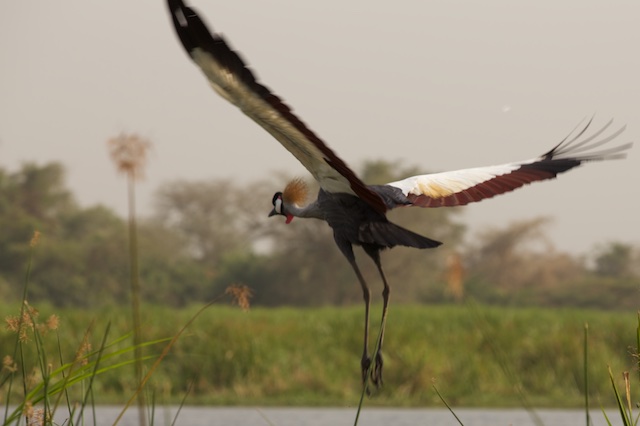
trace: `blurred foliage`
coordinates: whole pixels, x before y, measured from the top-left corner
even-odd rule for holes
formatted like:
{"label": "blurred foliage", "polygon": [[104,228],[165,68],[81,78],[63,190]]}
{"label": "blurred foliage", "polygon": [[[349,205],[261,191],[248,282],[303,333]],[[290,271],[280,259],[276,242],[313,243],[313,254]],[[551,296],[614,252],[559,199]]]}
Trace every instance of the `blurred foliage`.
{"label": "blurred foliage", "polygon": [[[233,283],[251,286],[255,304],[270,306],[282,305],[311,306],[361,303],[362,294],[354,274],[334,243],[331,229],[322,221],[296,219],[287,226],[281,217],[267,219],[273,193],[284,188],[287,178],[281,176],[242,185],[226,180],[167,182],[156,191],[153,216],[139,220],[140,272],[144,301],[176,307],[206,301]],[[466,234],[457,209],[425,209],[399,208],[389,213],[390,220],[419,233],[446,243],[435,250],[418,250],[399,247],[382,254],[385,271],[390,281],[393,302],[432,303],[461,301],[470,297],[481,302],[508,305],[572,306],[635,310],[640,304],[640,249],[620,242],[603,243],[587,255],[577,256],[557,251],[545,236],[548,218],[535,218],[484,231],[463,245]],[[96,307],[128,302],[128,286],[126,221],[103,206],[80,207],[65,185],[63,167],[56,163],[41,165],[27,163],[14,173],[0,168],[0,297],[5,301],[20,298],[29,242],[35,229],[42,233],[30,286],[31,301],[45,300],[57,306]],[[374,184],[392,181],[416,173],[416,169],[384,161],[367,162],[360,173],[364,181]],[[383,288],[374,266],[360,249],[355,250],[376,301]]]}
{"label": "blurred foliage", "polygon": [[[367,401],[368,405],[443,407],[432,387],[434,382],[453,406],[536,407],[580,407],[584,400],[582,355],[584,323],[589,323],[589,386],[591,398],[596,401],[591,414],[597,414],[600,406],[609,407],[615,404],[607,371],[608,364],[615,371],[634,371],[638,359],[628,350],[635,347],[637,318],[635,312],[612,312],[581,309],[510,308],[474,305],[392,305],[385,342],[385,386]],[[361,392],[359,363],[363,310],[361,306],[302,308],[252,308],[247,312],[218,303],[203,312],[176,343],[147,386],[156,397],[156,407],[179,403],[189,388],[188,404],[259,406],[282,405],[293,406],[350,406],[357,400]],[[45,348],[49,354],[74,354],[89,324],[95,324],[88,340],[97,349],[107,322],[111,323],[110,336],[123,336],[130,331],[128,307],[108,307],[89,310],[55,308],[46,304],[37,306],[43,319],[54,313],[60,317],[60,328],[46,338]],[[143,334],[149,340],[162,339],[178,331],[201,307],[194,305],[179,309],[154,305],[144,311]],[[122,404],[133,392],[130,377],[119,369],[105,372],[93,384],[96,403]],[[0,346],[4,356],[15,343],[15,334],[3,327],[0,331]],[[19,312],[19,305],[0,302],[0,312],[15,314]],[[147,348],[154,358],[162,349],[162,344]],[[27,354],[35,352],[35,345],[33,340],[25,343]],[[58,355],[48,358],[55,369],[59,364]],[[640,389],[634,380],[632,390],[635,396]],[[5,402],[4,387],[0,389],[0,397]]]}

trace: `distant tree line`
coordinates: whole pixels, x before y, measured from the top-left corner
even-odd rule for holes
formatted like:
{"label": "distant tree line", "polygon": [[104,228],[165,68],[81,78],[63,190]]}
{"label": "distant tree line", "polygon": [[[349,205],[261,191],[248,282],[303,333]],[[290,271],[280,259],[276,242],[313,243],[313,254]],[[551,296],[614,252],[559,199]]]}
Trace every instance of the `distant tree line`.
{"label": "distant tree line", "polygon": [[[232,284],[244,284],[252,288],[254,305],[335,305],[361,303],[361,291],[350,268],[336,248],[328,225],[316,220],[295,220],[288,226],[279,218],[267,219],[273,193],[284,186],[286,179],[274,177],[269,181],[241,185],[225,180],[168,182],[157,189],[152,215],[139,219],[140,271],[144,302],[175,306],[208,301]],[[447,243],[440,248],[426,251],[398,248],[383,254],[394,302],[421,303],[455,302],[470,296],[483,303],[514,305],[573,306],[636,310],[640,303],[640,249],[617,242],[605,242],[586,257],[556,251],[546,239],[543,229],[548,220],[541,218],[514,223],[504,228],[487,230],[471,244],[462,244],[466,231],[455,209],[398,209],[390,213],[390,219],[417,232]],[[0,299],[19,300],[22,293],[31,237],[36,230],[42,234],[35,252],[29,286],[30,299],[60,306],[92,307],[128,301],[127,233],[125,220],[104,206],[80,207],[65,184],[63,165],[55,163],[40,165],[29,163],[12,172],[0,168]],[[361,174],[368,183],[386,183],[416,171],[397,164],[381,161],[365,163]],[[375,295],[382,290],[374,269],[362,253],[357,251]]]}

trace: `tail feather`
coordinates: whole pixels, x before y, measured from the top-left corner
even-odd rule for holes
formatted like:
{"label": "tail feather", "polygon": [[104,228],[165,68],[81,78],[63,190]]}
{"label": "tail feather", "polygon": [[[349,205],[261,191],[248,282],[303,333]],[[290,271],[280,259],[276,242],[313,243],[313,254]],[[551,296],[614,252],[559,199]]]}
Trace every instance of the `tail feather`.
{"label": "tail feather", "polygon": [[427,238],[390,222],[366,222],[360,228],[359,233],[359,237],[362,242],[370,244],[376,244],[387,248],[391,248],[398,245],[417,248],[431,248],[436,247],[442,244],[441,242]]}

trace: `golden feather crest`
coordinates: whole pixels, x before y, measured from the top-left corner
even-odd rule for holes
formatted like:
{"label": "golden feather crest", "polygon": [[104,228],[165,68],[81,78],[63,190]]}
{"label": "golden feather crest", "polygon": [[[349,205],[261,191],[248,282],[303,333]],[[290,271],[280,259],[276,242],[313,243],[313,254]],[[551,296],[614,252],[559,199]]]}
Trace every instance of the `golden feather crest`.
{"label": "golden feather crest", "polygon": [[304,180],[300,178],[296,178],[289,182],[286,186],[283,192],[283,201],[287,204],[293,205],[302,206],[306,203],[308,196],[309,191],[308,186]]}

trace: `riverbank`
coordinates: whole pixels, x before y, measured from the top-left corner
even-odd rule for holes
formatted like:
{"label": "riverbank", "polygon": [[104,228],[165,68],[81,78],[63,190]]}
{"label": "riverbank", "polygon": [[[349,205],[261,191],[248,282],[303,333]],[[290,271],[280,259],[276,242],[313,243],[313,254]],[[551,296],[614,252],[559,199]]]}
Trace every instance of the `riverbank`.
{"label": "riverbank", "polygon": [[[607,366],[619,377],[622,371],[634,371],[637,318],[634,312],[609,312],[573,309],[516,309],[470,305],[456,306],[391,306],[385,341],[385,386],[366,400],[365,406],[440,407],[442,403],[433,385],[452,406],[477,407],[581,407],[584,403],[584,324],[589,323],[588,358],[589,395],[596,406],[613,406],[614,402]],[[246,312],[228,306],[214,305],[199,316],[171,350],[149,382],[149,393],[161,404],[178,403],[190,387],[187,404],[285,406],[354,406],[361,392],[359,367],[362,339],[363,308],[359,306],[305,309],[283,308],[271,309],[253,308]],[[99,311],[55,310],[61,322],[57,331],[62,354],[74,354],[87,328],[93,323],[92,346],[97,348],[108,322],[112,325],[107,341],[128,334],[129,312],[124,308],[110,308]],[[177,310],[155,306],[143,306],[143,335],[147,341],[173,336],[194,314],[199,307]],[[127,366],[100,375],[93,384],[96,403],[122,403],[133,393],[133,368]],[[3,356],[13,348],[14,338],[4,329],[0,335],[0,346]],[[158,356],[166,342],[145,348],[147,355]],[[379,305],[372,308],[372,336],[376,336]],[[56,354],[57,337],[45,336]],[[54,310],[42,306],[41,317],[49,316]],[[3,307],[4,313],[18,308]],[[637,396],[637,379],[632,390]]]}

